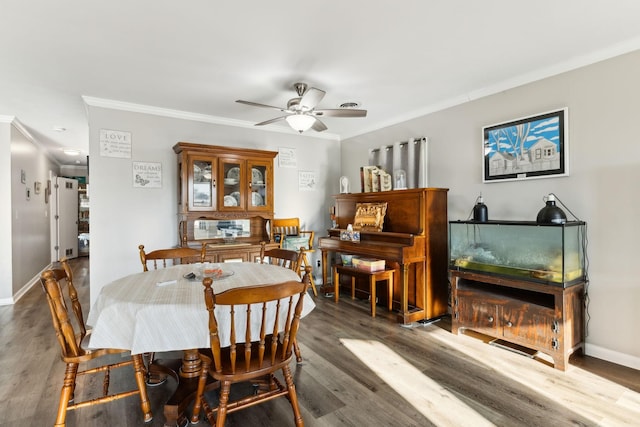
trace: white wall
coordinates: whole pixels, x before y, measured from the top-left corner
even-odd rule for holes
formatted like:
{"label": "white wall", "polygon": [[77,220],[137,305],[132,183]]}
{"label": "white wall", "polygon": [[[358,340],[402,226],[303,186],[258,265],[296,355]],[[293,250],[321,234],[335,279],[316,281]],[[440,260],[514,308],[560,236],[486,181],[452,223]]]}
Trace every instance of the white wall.
{"label": "white wall", "polygon": [[[0,197],[4,200],[11,200],[11,189],[13,173],[11,167],[11,125],[12,117],[0,116]],[[12,256],[11,239],[7,238],[0,238],[0,304],[11,304],[13,295],[12,286]],[[0,236],[11,236],[11,216],[12,208],[11,204],[5,203],[0,204]]]}
{"label": "white wall", "polygon": [[[58,167],[34,141],[27,131],[13,116],[6,123],[0,123],[0,145],[2,152],[2,170],[7,172],[5,179],[0,179],[0,187],[5,200],[11,200],[10,204],[5,204],[0,212],[2,243],[0,267],[0,304],[10,304],[22,296],[38,277],[41,271],[50,264],[50,242],[49,205],[45,203],[45,190],[50,171],[57,171]],[[37,195],[34,190],[34,182],[41,183],[41,191]],[[25,183],[21,182],[22,170],[25,174]],[[31,194],[27,200],[27,189]]]}
{"label": "white wall", "polygon": [[[588,223],[589,288],[588,323],[586,352],[591,355],[640,369],[640,341],[637,328],[640,323],[640,284],[637,271],[637,247],[640,240],[640,230],[634,212],[640,209],[640,139],[638,128],[640,111],[640,51],[632,53],[527,85],[502,92],[345,141],[342,145],[342,173],[349,177],[354,191],[359,188],[358,166],[367,164],[368,149],[418,136],[427,136],[430,144],[429,186],[449,188],[449,220],[467,219],[477,196],[481,191],[488,207],[490,219],[534,220],[539,209],[544,205],[542,197],[551,192],[556,193],[575,215]],[[562,107],[569,108],[569,177],[482,184],[482,127]]]}
{"label": "white wall", "polygon": [[[91,286],[91,304],[95,301],[102,287],[113,280],[141,270],[137,247],[143,243],[147,250],[174,246],[179,243],[177,229],[177,159],[172,147],[179,141],[234,147],[254,148],[277,151],[279,147],[296,148],[298,169],[279,168],[277,158],[274,165],[275,197],[275,217],[300,217],[303,225],[321,234],[330,227],[329,208],[332,203],[331,195],[339,191],[338,184],[340,147],[337,141],[249,128],[239,128],[97,107],[88,107],[90,134],[91,226],[90,282]],[[102,157],[99,151],[99,129],[126,131],[132,133],[132,155],[130,159]],[[161,189],[132,188],[132,161],[162,162],[163,183]],[[298,191],[298,170],[317,172],[317,191]]]}

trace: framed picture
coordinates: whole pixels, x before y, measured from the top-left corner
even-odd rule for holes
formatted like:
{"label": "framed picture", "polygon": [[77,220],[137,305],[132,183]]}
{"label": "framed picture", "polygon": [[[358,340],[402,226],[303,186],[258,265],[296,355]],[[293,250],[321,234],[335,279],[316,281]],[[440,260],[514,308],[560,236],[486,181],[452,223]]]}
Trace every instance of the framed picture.
{"label": "framed picture", "polygon": [[482,131],[483,141],[483,182],[487,183],[511,180],[518,180],[564,176],[568,176],[568,111],[566,107],[562,109],[485,127]]}

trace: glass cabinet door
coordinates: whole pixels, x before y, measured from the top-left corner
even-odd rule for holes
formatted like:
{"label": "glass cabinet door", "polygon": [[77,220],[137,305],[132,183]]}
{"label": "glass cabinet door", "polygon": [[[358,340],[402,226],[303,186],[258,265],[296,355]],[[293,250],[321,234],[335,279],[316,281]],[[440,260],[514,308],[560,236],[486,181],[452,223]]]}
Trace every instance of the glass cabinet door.
{"label": "glass cabinet door", "polygon": [[244,210],[246,205],[244,200],[246,191],[242,190],[246,187],[246,182],[243,175],[244,171],[243,160],[220,159],[223,186],[223,190],[221,194],[220,206],[220,210]]}
{"label": "glass cabinet door", "polygon": [[269,192],[270,183],[268,181],[271,176],[271,165],[267,162],[262,162],[254,161],[249,163],[248,168],[248,177],[250,192],[247,203],[250,209],[255,210],[264,210],[269,208],[272,204],[272,195],[270,190]]}
{"label": "glass cabinet door", "polygon": [[189,166],[190,168],[189,175],[191,182],[189,186],[189,207],[193,210],[211,210],[215,208],[215,159],[203,157],[192,157]]}

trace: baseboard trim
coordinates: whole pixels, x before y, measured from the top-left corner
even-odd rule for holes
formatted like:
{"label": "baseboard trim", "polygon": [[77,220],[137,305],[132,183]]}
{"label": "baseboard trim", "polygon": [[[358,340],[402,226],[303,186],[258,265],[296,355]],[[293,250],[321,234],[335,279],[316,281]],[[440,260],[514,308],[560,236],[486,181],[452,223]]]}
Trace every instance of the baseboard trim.
{"label": "baseboard trim", "polygon": [[640,357],[615,351],[593,344],[585,344],[585,354],[596,358],[601,359],[634,369],[640,370]]}
{"label": "baseboard trim", "polygon": [[0,299],[0,306],[8,305],[12,305],[19,301],[19,299],[23,297],[30,289],[40,281],[40,277],[42,273],[46,270],[51,268],[53,264],[51,263],[44,268],[34,277],[19,290],[10,298],[6,298]]}

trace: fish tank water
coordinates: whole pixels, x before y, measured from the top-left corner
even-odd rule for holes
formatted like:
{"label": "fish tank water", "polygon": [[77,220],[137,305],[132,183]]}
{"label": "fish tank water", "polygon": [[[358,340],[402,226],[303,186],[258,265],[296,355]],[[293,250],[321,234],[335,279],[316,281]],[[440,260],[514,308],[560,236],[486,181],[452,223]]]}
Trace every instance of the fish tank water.
{"label": "fish tank water", "polygon": [[489,221],[485,222],[463,221],[449,221],[449,270],[468,271],[533,281],[558,286],[567,287],[585,280],[586,276],[585,263],[586,223],[579,221],[570,221],[563,224],[541,224],[529,221]]}

